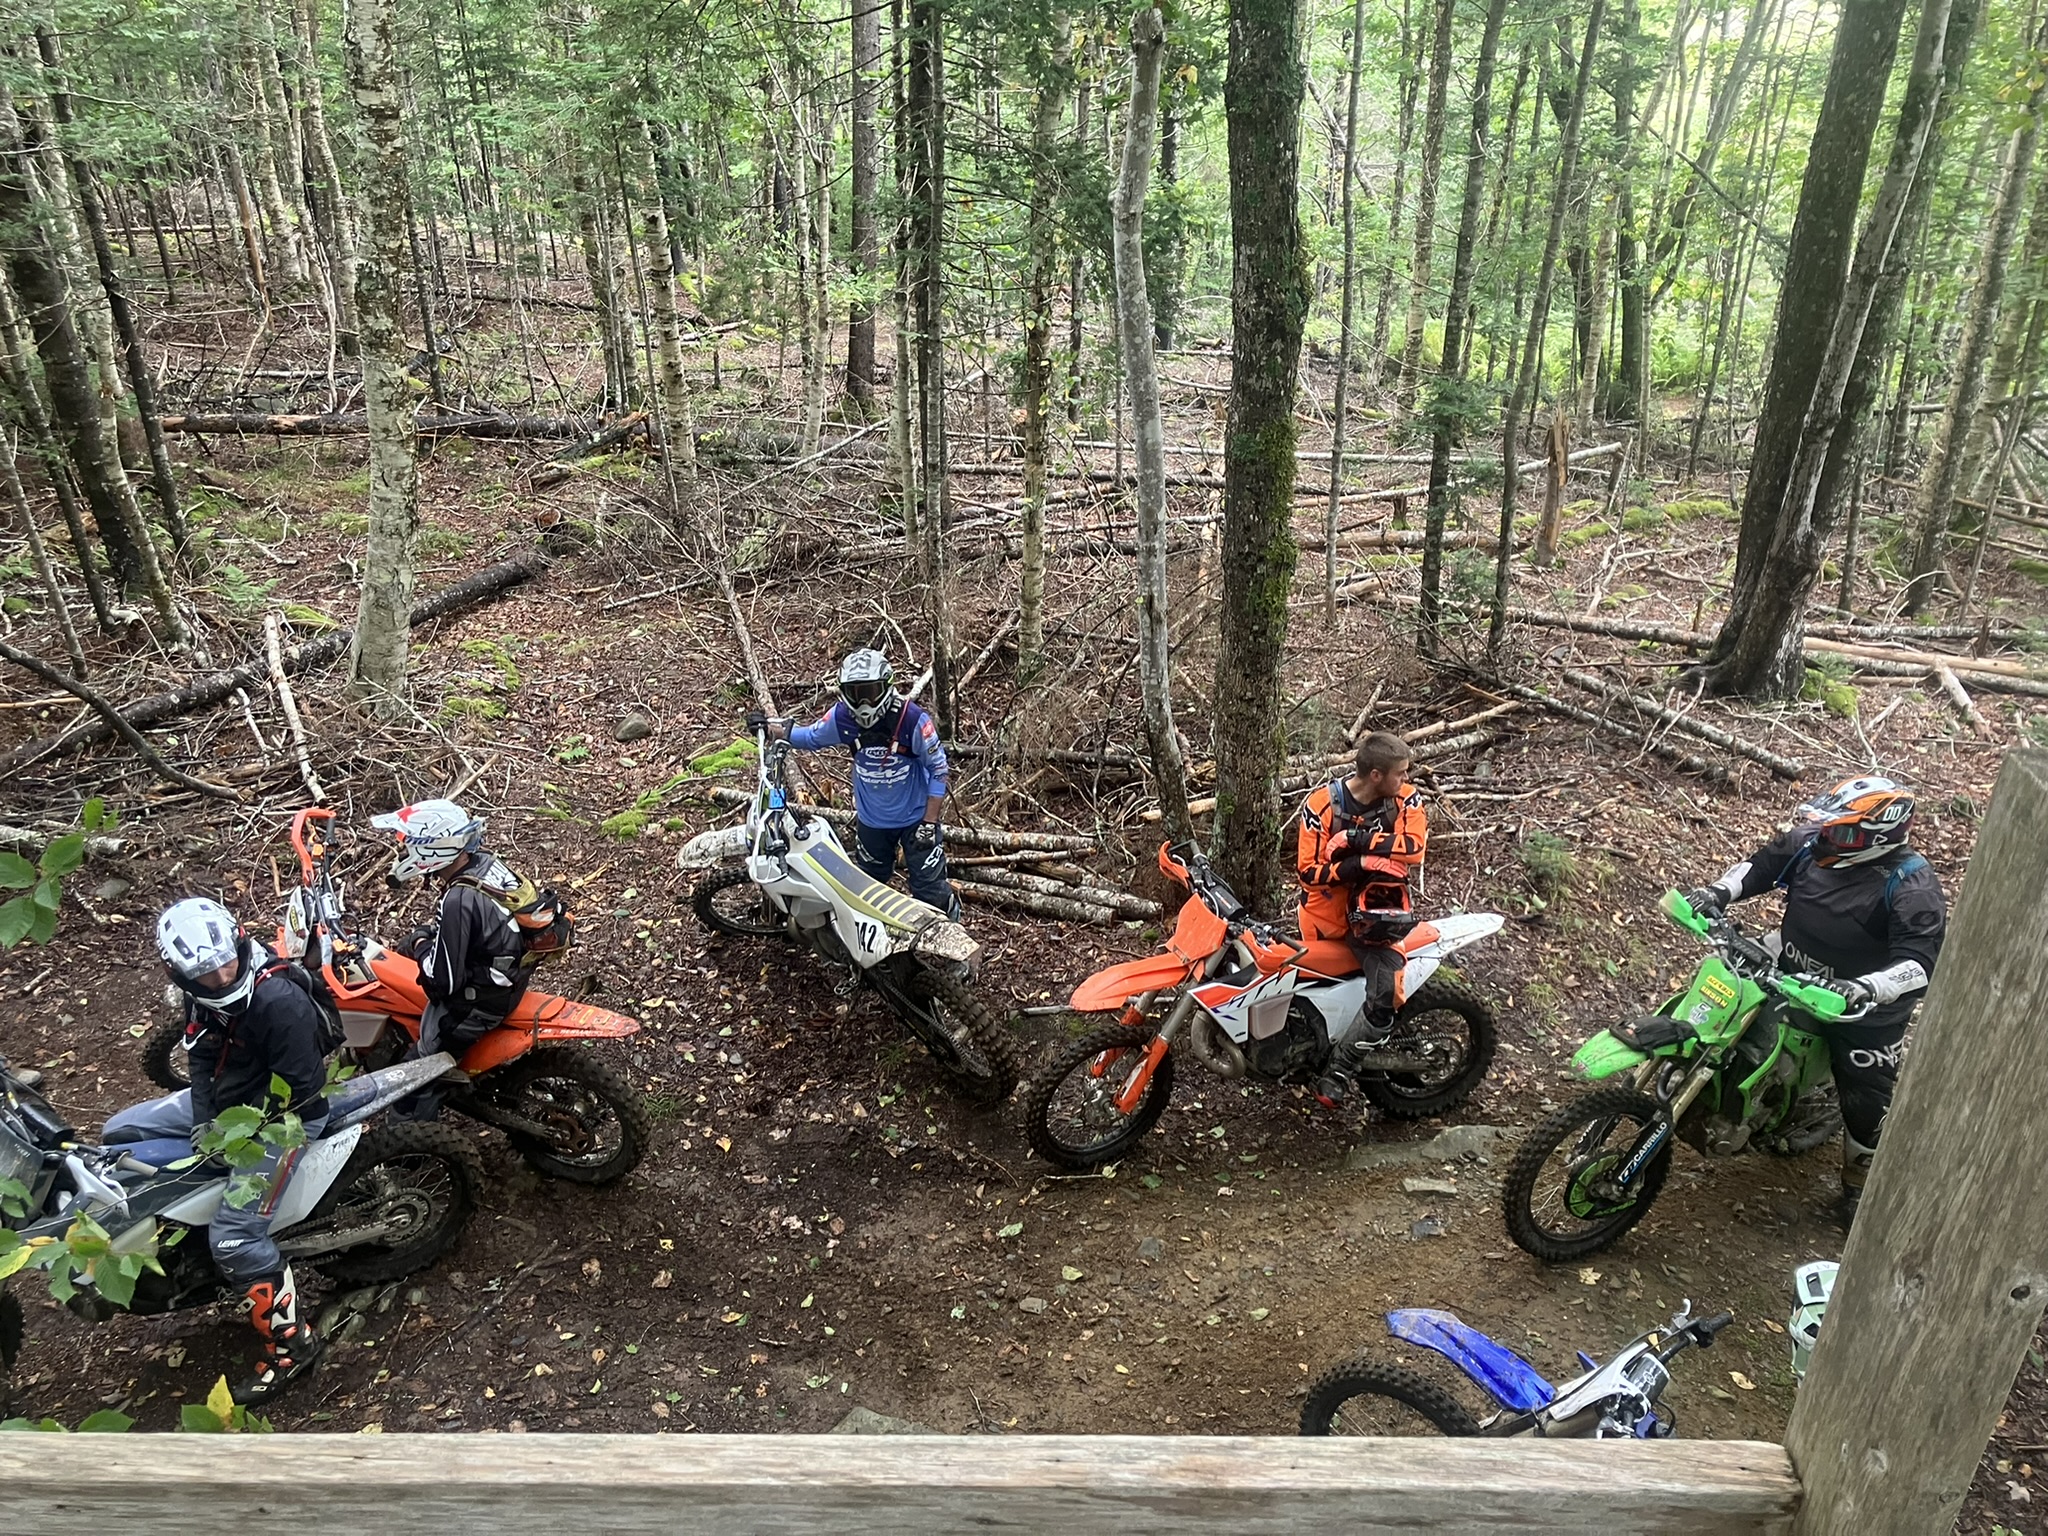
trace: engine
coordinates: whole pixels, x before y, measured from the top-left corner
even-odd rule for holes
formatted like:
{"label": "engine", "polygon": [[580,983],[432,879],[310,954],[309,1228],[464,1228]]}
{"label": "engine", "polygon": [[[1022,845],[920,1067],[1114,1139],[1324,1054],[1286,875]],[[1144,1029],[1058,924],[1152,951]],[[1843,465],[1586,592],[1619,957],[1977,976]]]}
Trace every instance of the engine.
{"label": "engine", "polygon": [[1284,1081],[1305,1080],[1320,1072],[1329,1057],[1330,1045],[1321,1015],[1304,999],[1297,997],[1291,1001],[1284,1026],[1278,1031],[1263,1038],[1248,1039],[1242,1048],[1252,1071],[1267,1078]]}

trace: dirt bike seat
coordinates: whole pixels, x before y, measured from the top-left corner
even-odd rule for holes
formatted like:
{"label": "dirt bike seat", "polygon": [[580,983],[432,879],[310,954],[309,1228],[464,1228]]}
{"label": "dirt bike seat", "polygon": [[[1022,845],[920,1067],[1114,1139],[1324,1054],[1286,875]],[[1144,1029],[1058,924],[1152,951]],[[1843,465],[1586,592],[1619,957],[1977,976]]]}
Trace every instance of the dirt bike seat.
{"label": "dirt bike seat", "polygon": [[801,854],[851,907],[897,931],[916,933],[946,918],[943,913],[868,876],[836,849],[818,839]]}
{"label": "dirt bike seat", "polygon": [[1327,980],[1357,973],[1360,969],[1357,959],[1348,945],[1339,940],[1305,937],[1299,947],[1291,940],[1282,939],[1270,945],[1261,945],[1251,939],[1261,974],[1272,975],[1293,965],[1306,975]]}
{"label": "dirt bike seat", "polygon": [[1609,1025],[1608,1032],[1630,1048],[1648,1053],[1688,1040],[1696,1033],[1690,1024],[1665,1014],[1653,1014]]}

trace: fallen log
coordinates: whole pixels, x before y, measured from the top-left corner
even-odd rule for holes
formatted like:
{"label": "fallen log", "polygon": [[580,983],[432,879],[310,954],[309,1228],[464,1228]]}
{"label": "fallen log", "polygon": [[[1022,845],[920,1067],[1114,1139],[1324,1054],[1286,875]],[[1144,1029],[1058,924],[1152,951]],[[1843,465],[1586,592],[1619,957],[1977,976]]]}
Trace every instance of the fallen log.
{"label": "fallen log", "polygon": [[[259,413],[185,414],[160,418],[165,432],[192,435],[353,436],[368,434],[368,420],[365,412],[298,415]],[[590,430],[585,422],[567,418],[468,414],[416,418],[415,431],[420,437],[465,436],[476,438],[581,438]]]}
{"label": "fallen log", "polygon": [[570,445],[552,455],[554,463],[534,474],[528,483],[532,490],[548,489],[571,478],[575,472],[575,465],[625,441],[648,422],[647,411],[634,411],[604,430]]}
{"label": "fallen log", "polygon": [[[179,688],[144,697],[119,711],[128,724],[141,729],[223,702],[240,690],[262,685],[269,676],[268,657],[259,657],[226,671],[191,680]],[[539,549],[530,549],[429,595],[413,609],[409,622],[414,628],[455,612],[535,576],[547,569],[548,559]],[[115,730],[102,719],[59,736],[22,744],[0,762],[0,779],[43,757],[109,738]],[[353,633],[352,627],[330,631],[284,651],[282,659],[286,674],[295,674],[330,662],[347,652]]]}
{"label": "fallen log", "polygon": [[1873,660],[1902,664],[1913,664],[1930,669],[1948,667],[1960,672],[2035,682],[2048,683],[2048,679],[2038,675],[2034,670],[2017,661],[1894,648],[1880,648],[1810,637],[1806,641],[1807,651],[1839,655],[1859,660]]}
{"label": "fallen log", "polygon": [[1778,778],[1797,780],[1805,775],[1801,764],[1714,726],[1635,694],[1598,676],[1568,668],[1562,675],[1568,684],[1611,702],[1625,704],[1646,720],[1654,721],[1760,764]]}
{"label": "fallen log", "polygon": [[1992,739],[1992,728],[1977,708],[1951,667],[1942,666],[1934,669],[1934,675],[1947,699],[1980,740]]}
{"label": "fallen log", "polygon": [[[65,828],[42,833],[30,829],[0,825],[0,847],[37,855],[48,843],[65,834]],[[124,847],[124,839],[94,834],[85,839],[85,850],[89,856],[111,856],[120,854]]]}
{"label": "fallen log", "polygon": [[1087,885],[1077,885],[1001,867],[980,867],[975,870],[972,879],[985,883],[1108,907],[1120,917],[1137,919],[1158,918],[1163,912],[1159,903],[1110,889]]}
{"label": "fallen log", "polygon": [[[1413,748],[1413,759],[1419,762],[1488,744],[1494,739],[1490,731],[1473,730],[1449,738],[1436,740]],[[1322,782],[1325,775],[1333,770],[1351,765],[1355,759],[1348,755],[1333,759],[1321,769],[1311,769],[1283,777],[1274,783],[1273,793],[1277,795],[1298,794]],[[1189,801],[1190,814],[1206,814],[1214,811],[1216,804],[1215,796],[1205,796]],[[1140,812],[1140,820],[1149,823],[1160,821],[1163,814],[1154,806]],[[1505,712],[1493,710],[1489,715]]]}
{"label": "fallen log", "polygon": [[30,672],[45,682],[64,689],[88,705],[102,717],[103,728],[115,732],[134,749],[157,776],[180,787],[207,795],[230,800],[240,798],[237,792],[228,786],[197,778],[170,765],[151,745],[135,726],[123,718],[111,701],[83,681],[68,677],[40,659],[0,641],[0,657]]}
{"label": "fallen log", "polygon": [[1513,683],[1498,682],[1491,685],[1560,716],[1588,725],[1624,740],[1683,771],[1699,775],[1716,783],[1725,783],[1732,777],[1727,767],[1686,752],[1667,741],[1653,738],[1598,713],[1583,709],[1536,689]]}
{"label": "fallen log", "polygon": [[[1023,832],[950,823],[945,828],[945,840],[950,845],[972,846],[1009,851],[1033,851],[1053,853],[1093,852],[1097,846],[1095,839],[1062,834]],[[708,797],[715,803],[733,806],[751,805],[753,793],[722,785],[711,787]],[[852,812],[842,807],[805,807],[807,814],[819,816],[836,827],[850,827],[855,819]]]}
{"label": "fallen log", "polygon": [[1012,908],[1040,916],[1093,925],[1105,925],[1116,920],[1116,914],[1108,907],[975,881],[956,879],[951,884],[963,899],[983,905]]}

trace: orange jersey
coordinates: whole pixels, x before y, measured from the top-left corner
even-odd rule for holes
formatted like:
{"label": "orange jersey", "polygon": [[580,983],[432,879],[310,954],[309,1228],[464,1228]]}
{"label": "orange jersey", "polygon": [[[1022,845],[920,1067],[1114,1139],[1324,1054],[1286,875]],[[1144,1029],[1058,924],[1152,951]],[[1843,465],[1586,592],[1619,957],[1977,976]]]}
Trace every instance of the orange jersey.
{"label": "orange jersey", "polygon": [[[1349,913],[1361,891],[1369,885],[1380,888],[1371,904],[1383,907],[1391,899],[1406,907],[1405,882],[1410,872],[1424,861],[1428,834],[1427,817],[1418,791],[1404,782],[1396,794],[1360,810],[1338,810],[1333,805],[1336,781],[1312,791],[1301,809],[1296,868],[1303,888],[1300,916],[1304,938],[1343,938],[1348,931]],[[1349,833],[1342,849],[1331,848],[1338,833]]]}

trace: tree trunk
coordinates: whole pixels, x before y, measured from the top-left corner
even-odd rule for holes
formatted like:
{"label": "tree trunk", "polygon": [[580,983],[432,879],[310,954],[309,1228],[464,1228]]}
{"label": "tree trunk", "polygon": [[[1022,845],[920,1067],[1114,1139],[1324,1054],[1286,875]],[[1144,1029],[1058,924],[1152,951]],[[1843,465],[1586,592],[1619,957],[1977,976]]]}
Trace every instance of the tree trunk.
{"label": "tree trunk", "polygon": [[361,174],[363,243],[357,266],[357,312],[361,332],[365,403],[370,419],[368,534],[356,628],[349,648],[352,685],[379,714],[398,714],[405,690],[418,518],[418,473],[412,399],[402,318],[409,245],[410,203],[406,129],[395,0],[352,0],[346,14],[345,45],[348,79],[368,154]]}
{"label": "tree trunk", "polygon": [[1640,422],[1636,439],[1647,462],[1649,427],[1647,278],[1635,198],[1636,88],[1641,67],[1635,58],[1641,34],[1638,0],[1621,0],[1621,27],[1616,39],[1619,56],[1614,78],[1617,195],[1615,200],[1614,273],[1620,300],[1619,354],[1616,396],[1621,405],[1620,415],[1635,414]]}
{"label": "tree trunk", "polygon": [[1448,88],[1452,59],[1454,0],[1437,0],[1431,56],[1429,89],[1424,120],[1422,167],[1416,207],[1405,333],[1397,390],[1397,404],[1401,416],[1412,414],[1419,386],[1431,286],[1437,204],[1442,167]]}
{"label": "tree trunk", "polygon": [[1339,353],[1333,396],[1329,485],[1325,509],[1324,615],[1326,627],[1334,630],[1336,623],[1336,584],[1338,513],[1343,477],[1350,375],[1354,341],[1353,331],[1356,279],[1356,242],[1354,184],[1356,174],[1357,132],[1366,0],[1354,0],[1348,69],[1347,100],[1341,170],[1340,214],[1343,247]]}
{"label": "tree trunk", "polygon": [[[1825,301],[1831,313],[1828,337],[1815,371],[1813,391],[1796,436],[1797,452],[1785,481],[1783,506],[1744,603],[1733,605],[1704,680],[1714,691],[1778,698],[1794,696],[1804,674],[1804,609],[1819,576],[1831,510],[1819,497],[1820,482],[1841,420],[1844,400],[1891,249],[1903,221],[1939,109],[1947,47],[1950,0],[1924,0],[1914,56],[1886,171],[1855,248],[1850,269]],[[1896,26],[1890,38],[1874,32],[1852,39],[1856,60],[1881,90],[1897,45]],[[1809,162],[1808,178],[1828,175],[1829,167]]]}
{"label": "tree trunk", "polygon": [[1538,271],[1519,368],[1506,410],[1502,433],[1503,476],[1494,593],[1489,617],[1488,654],[1496,654],[1505,625],[1513,547],[1513,531],[1518,490],[1519,435],[1524,418],[1533,401],[1567,208],[1573,200],[1580,130],[1606,0],[1593,0],[1585,20],[1585,35],[1561,135],[1558,165],[1543,256]]}
{"label": "tree trunk", "polygon": [[1915,496],[1916,552],[1905,600],[1905,612],[1916,616],[1945,581],[1948,534],[1966,444],[1983,397],[1985,366],[1993,345],[2005,281],[2027,183],[2033,167],[2043,88],[2037,83],[2026,98],[2021,119],[2010,135],[1976,275],[1971,309],[1964,323],[1946,404]]}
{"label": "tree trunk", "polygon": [[51,615],[57,623],[71,663],[71,675],[82,680],[87,674],[87,663],[77,631],[36,520],[36,514],[21,485],[16,465],[18,445],[12,434],[0,430],[0,480],[4,480],[10,502],[21,517],[33,561],[51,607]]}
{"label": "tree trunk", "polygon": [[1176,843],[1193,837],[1187,805],[1185,768],[1174,728],[1167,603],[1165,456],[1151,306],[1146,288],[1143,229],[1144,205],[1153,158],[1165,24],[1157,7],[1148,6],[1135,12],[1131,26],[1132,80],[1120,168],[1112,196],[1113,250],[1118,328],[1122,365],[1130,400],[1137,477],[1136,518],[1138,596],[1136,623],[1144,729],[1167,831]]}
{"label": "tree trunk", "polygon": [[1969,498],[1991,504],[1980,493],[1995,421],[2011,421],[2023,413],[2014,395],[2027,392],[2024,384],[2015,390],[2015,380],[2021,378],[2024,341],[2033,326],[2033,314],[2048,297],[2048,174],[2037,177],[2018,263],[2007,280],[1997,339],[1986,376],[1984,396],[1988,402],[2012,402],[1979,412],[1973,425],[1958,484]]}
{"label": "tree trunk", "polygon": [[[1446,311],[1444,345],[1435,396],[1427,412],[1431,426],[1431,460],[1422,571],[1418,647],[1424,655],[1435,655],[1443,543],[1452,494],[1452,454],[1463,438],[1470,408],[1465,389],[1465,327],[1475,267],[1479,209],[1484,190],[1487,142],[1491,124],[1491,91],[1507,0],[1489,0],[1473,81],[1464,181],[1454,259],[1452,285]],[[1513,478],[1513,461],[1510,457],[1508,475]]]}
{"label": "tree trunk", "polygon": [[314,179],[309,189],[317,195],[319,228],[328,248],[339,313],[338,349],[344,357],[356,358],[360,351],[359,322],[356,306],[356,238],[351,209],[342,189],[342,180],[325,115],[324,89],[315,52],[319,11],[317,0],[293,0],[294,43],[301,94],[305,139]]}
{"label": "tree trunk", "polygon": [[877,126],[882,0],[855,0],[852,15],[851,223],[850,264],[857,288],[849,310],[846,392],[864,418],[873,416],[876,334],[873,286],[880,280],[877,205],[880,181],[880,144]]}
{"label": "tree trunk", "polygon": [[1035,678],[1044,662],[1045,501],[1052,360],[1053,279],[1055,255],[1054,216],[1057,187],[1056,137],[1067,89],[1066,78],[1072,58],[1072,25],[1064,11],[1052,16],[1051,71],[1040,81],[1033,120],[1031,185],[1027,213],[1030,266],[1027,280],[1023,372],[1024,415],[1022,452],[1024,489],[1021,538],[1018,677],[1025,682]]}
{"label": "tree trunk", "polygon": [[908,46],[908,111],[910,122],[912,275],[919,395],[920,535],[924,552],[934,697],[943,734],[955,734],[949,563],[944,531],[947,490],[947,431],[944,362],[944,267],[946,165],[943,0],[911,0]]}
{"label": "tree trunk", "polygon": [[[1587,306],[1593,318],[1582,358],[1576,405],[1571,413],[1581,435],[1589,435],[1597,409],[1604,414],[1607,403],[1602,387],[1607,327],[1605,322],[1610,304],[1609,281],[1614,254],[1618,197],[1612,194],[1594,216],[1598,228],[1591,259]],[[1547,544],[1540,528],[1534,558],[1537,565],[1549,565],[1555,558],[1555,529]]]}
{"label": "tree trunk", "polygon": [[683,365],[681,326],[666,219],[658,193],[653,141],[646,117],[638,116],[633,127],[641,186],[639,198],[651,322],[659,352],[661,431],[664,456],[670,460],[682,484],[694,487],[696,468],[693,406]]}
{"label": "tree trunk", "polygon": [[1291,524],[1297,429],[1293,415],[1302,332],[1310,297],[1299,207],[1299,119],[1304,86],[1302,19],[1296,0],[1231,0],[1225,100],[1233,242],[1233,368],[1226,427],[1220,640],[1214,697],[1217,792],[1215,847],[1221,871],[1253,909],[1268,905],[1280,885],[1279,830],[1271,787],[1286,754],[1280,680],[1291,586],[1297,555]]}
{"label": "tree trunk", "polygon": [[803,430],[804,452],[815,452],[821,435],[826,393],[827,356],[831,338],[828,280],[831,246],[831,170],[832,114],[819,92],[813,99],[813,128],[808,146],[798,146],[808,161],[810,208],[807,222],[810,292],[809,305],[815,330],[811,345],[811,363],[806,373]]}
{"label": "tree trunk", "polygon": [[[1087,271],[1084,246],[1077,242],[1069,268],[1069,322],[1066,412],[1070,425],[1078,425],[1084,368],[1083,354]],[[1091,36],[1086,42],[1075,86],[1075,155],[1085,156],[1089,144],[1091,96],[1093,91],[1092,69],[1096,58],[1096,44]]]}
{"label": "tree trunk", "polygon": [[240,65],[256,163],[258,193],[271,237],[272,266],[285,284],[295,286],[306,279],[297,211],[285,195],[276,143],[277,134],[260,61],[263,29],[255,0],[240,0],[238,19]]}
{"label": "tree trunk", "polygon": [[[1403,0],[1400,27],[1401,71],[1396,152],[1385,248],[1390,253],[1399,247],[1406,197],[1407,164],[1413,137],[1415,108],[1421,73],[1421,49],[1425,34],[1417,34],[1412,21],[1413,0]],[[1385,360],[1397,266],[1390,258],[1384,263],[1376,301],[1373,329],[1369,349],[1382,380],[1386,375]]]}

